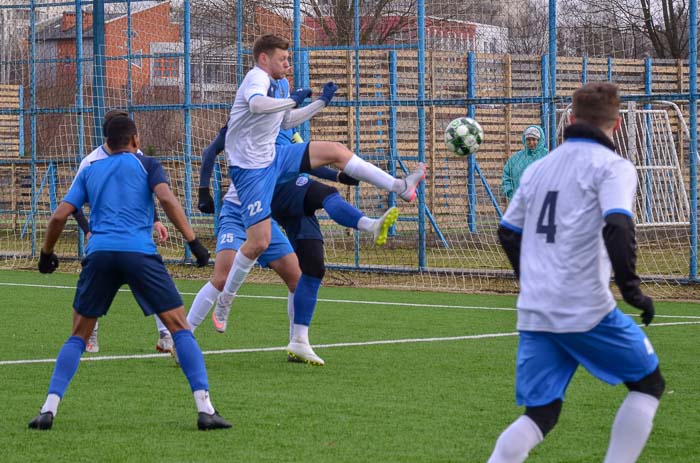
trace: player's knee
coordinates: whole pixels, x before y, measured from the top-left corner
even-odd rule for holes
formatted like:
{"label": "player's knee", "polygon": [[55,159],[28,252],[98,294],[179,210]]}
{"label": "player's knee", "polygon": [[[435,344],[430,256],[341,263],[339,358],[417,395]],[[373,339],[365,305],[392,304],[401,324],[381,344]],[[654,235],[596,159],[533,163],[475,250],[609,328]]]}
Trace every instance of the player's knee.
{"label": "player's knee", "polygon": [[634,391],[650,395],[658,399],[660,399],[665,389],[665,381],[658,366],[653,372],[640,380],[636,382],[625,383],[629,391]]}
{"label": "player's knee", "polygon": [[297,245],[297,249],[296,249],[300,267],[303,274],[322,280],[325,274],[325,268],[323,242],[320,240],[300,240]]}
{"label": "player's knee", "polygon": [[547,435],[552,430],[556,424],[562,408],[562,399],[558,399],[546,405],[537,407],[526,407],[525,415],[527,416],[535,422],[541,431],[543,436]]}

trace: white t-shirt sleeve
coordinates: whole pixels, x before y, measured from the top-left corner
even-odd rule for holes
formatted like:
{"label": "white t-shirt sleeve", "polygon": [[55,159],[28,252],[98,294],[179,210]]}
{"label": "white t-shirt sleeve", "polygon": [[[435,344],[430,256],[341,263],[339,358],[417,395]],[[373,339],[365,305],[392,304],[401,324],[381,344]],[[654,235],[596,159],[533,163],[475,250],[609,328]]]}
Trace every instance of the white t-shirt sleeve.
{"label": "white t-shirt sleeve", "polygon": [[633,164],[626,160],[619,157],[606,165],[602,172],[598,187],[598,200],[604,217],[612,213],[621,213],[633,217],[634,197],[637,185],[637,175],[636,170]]}
{"label": "white t-shirt sleeve", "polygon": [[267,96],[270,85],[270,80],[266,73],[262,72],[252,72],[247,75],[246,85],[244,86],[243,93],[246,102],[250,103],[251,99],[256,96]]}
{"label": "white t-shirt sleeve", "polygon": [[524,190],[524,185],[521,183],[502,218],[500,225],[521,234],[524,226],[525,218],[526,204]]}

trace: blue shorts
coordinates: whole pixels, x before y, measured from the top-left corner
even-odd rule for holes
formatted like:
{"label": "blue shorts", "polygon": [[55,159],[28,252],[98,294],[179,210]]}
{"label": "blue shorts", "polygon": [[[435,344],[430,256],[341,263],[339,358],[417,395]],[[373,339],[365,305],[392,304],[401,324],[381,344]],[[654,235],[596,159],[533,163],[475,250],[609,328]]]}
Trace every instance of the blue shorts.
{"label": "blue shorts", "polygon": [[285,231],[292,246],[296,247],[296,241],[305,239],[322,241],[323,239],[319,223],[315,216],[306,215],[304,208],[304,203],[305,197],[310,187],[314,181],[304,176],[300,176],[294,181],[289,181],[276,186],[272,202],[272,216]]}
{"label": "blue shorts", "polygon": [[[237,251],[246,239],[246,232],[241,217],[242,207],[235,204],[229,201],[224,201],[220,216],[220,224],[217,239],[216,253],[225,250],[232,250]],[[272,262],[294,252],[289,241],[281,231],[276,222],[272,219],[271,228],[272,233],[270,245],[257,260],[261,266],[266,267]]]}
{"label": "blue shorts", "polygon": [[132,252],[104,251],[95,251],[84,258],[81,263],[82,267],[72,307],[81,315],[90,318],[102,316],[106,314],[117,292],[126,283],[130,288],[134,297],[145,315],[156,314],[183,306],[183,302],[179,293],[165,267],[161,256],[157,254],[147,254]]}
{"label": "blue shorts", "polygon": [[302,160],[308,148],[308,143],[297,143],[286,145],[276,145],[276,153],[273,161],[268,167],[257,169],[246,169],[238,167],[229,167],[229,173],[230,177],[235,186],[243,208],[242,220],[246,229],[271,216],[271,203],[276,183],[287,181],[297,176],[300,169]]}
{"label": "blue shorts", "polygon": [[563,400],[569,383],[577,368],[580,364],[594,376],[607,383],[614,385],[624,382],[637,382],[653,372],[658,366],[659,362],[651,344],[643,331],[627,316],[616,307],[595,327],[589,331],[578,333],[561,333],[521,331],[517,355],[516,380],[516,404],[534,407],[548,404],[557,399]]}

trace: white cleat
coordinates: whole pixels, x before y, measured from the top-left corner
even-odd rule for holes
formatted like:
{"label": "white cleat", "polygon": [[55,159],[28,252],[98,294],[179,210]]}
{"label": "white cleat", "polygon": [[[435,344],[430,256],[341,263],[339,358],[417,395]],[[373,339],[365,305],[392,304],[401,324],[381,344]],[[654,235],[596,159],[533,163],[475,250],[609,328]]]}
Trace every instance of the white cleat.
{"label": "white cleat", "polygon": [[99,351],[99,346],[97,336],[98,329],[94,329],[88,340],[86,344],[86,351],[90,353],[98,353]]}
{"label": "white cleat", "polygon": [[372,231],[374,235],[374,241],[376,245],[381,246],[385,244],[387,240],[388,232],[391,226],[395,224],[399,215],[399,211],[397,207],[392,207],[385,212],[382,217],[376,220],[376,221],[372,228]]}
{"label": "white cleat", "polygon": [[174,344],[172,337],[169,332],[166,334],[161,336],[158,341],[156,345],[156,351],[164,353],[168,353],[172,352]]}
{"label": "white cleat", "polygon": [[215,328],[219,333],[225,333],[227,326],[227,321],[230,313],[231,307],[231,302],[227,303],[222,301],[222,293],[217,298],[216,304],[211,318]]}
{"label": "white cleat", "polygon": [[313,350],[308,342],[304,342],[296,340],[292,340],[287,346],[288,362],[292,358],[298,361],[316,366],[323,366],[325,363]]}
{"label": "white cleat", "polygon": [[425,179],[426,172],[424,163],[419,163],[418,168],[403,179],[405,184],[405,190],[398,194],[404,201],[411,202],[413,201],[416,195],[417,186]]}

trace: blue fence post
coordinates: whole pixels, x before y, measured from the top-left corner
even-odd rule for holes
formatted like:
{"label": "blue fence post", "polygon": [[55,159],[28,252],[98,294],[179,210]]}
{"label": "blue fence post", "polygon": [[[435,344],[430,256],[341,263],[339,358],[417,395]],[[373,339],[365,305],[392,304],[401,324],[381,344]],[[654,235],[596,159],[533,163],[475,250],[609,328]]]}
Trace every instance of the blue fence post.
{"label": "blue fence post", "polygon": [[588,61],[587,56],[585,53],[582,58],[582,75],[581,80],[582,84],[586,84],[588,79],[587,78],[587,73]]}
{"label": "blue fence post", "polygon": [[237,0],[236,5],[236,42],[237,46],[236,53],[236,58],[237,62],[236,67],[237,88],[241,84],[244,75],[243,70],[243,52],[242,47],[243,45],[242,40],[243,18],[243,0]]}
{"label": "blue fence post", "polygon": [[[301,53],[301,13],[300,0],[293,0],[293,41],[292,45],[293,53],[293,68],[294,88],[303,88],[302,81],[302,70],[300,69],[301,61],[304,60]],[[306,72],[308,76],[308,58],[305,65],[307,67]],[[305,141],[309,139],[302,134]]]}
{"label": "blue fence post", "polygon": [[[467,185],[468,207],[468,217],[467,217],[469,232],[476,233],[476,190],[475,167],[475,155],[471,153],[468,157]],[[476,57],[474,51],[468,52],[467,67],[468,80],[467,87],[467,98],[475,98],[476,64]],[[468,117],[474,118],[475,114],[475,105],[470,103],[468,106]]]}
{"label": "blue fence post", "polygon": [[[354,0],[354,58],[355,70],[354,75],[355,81],[354,85],[355,101],[355,151],[358,156],[361,152],[360,127],[361,127],[360,100],[360,59],[359,55],[360,39],[360,0]],[[354,232],[354,263],[357,268],[360,264],[360,235],[356,229]],[[354,201],[356,206],[360,209],[360,192],[361,187],[357,186],[355,189]]]}
{"label": "blue fence post", "polygon": [[[549,135],[550,128],[548,123],[549,121],[549,104],[543,99],[549,97],[549,70],[548,55],[542,55],[541,60],[541,95],[543,98],[541,105],[541,125],[546,134]],[[550,135],[546,139],[551,140]]]}
{"label": "blue fence post", "polygon": [[24,91],[23,86],[19,86],[18,90],[19,108],[18,122],[19,126],[19,148],[18,153],[20,158],[23,158],[25,155],[25,139],[24,116],[25,111],[24,106]]}
{"label": "blue fence post", "polygon": [[[398,158],[397,137],[397,108],[394,103],[398,96],[397,55],[396,51],[392,50],[389,53],[389,68],[390,90],[389,127],[389,160],[388,164],[389,172],[392,176],[396,177],[396,159]],[[396,193],[390,192],[388,197],[389,199],[389,207],[396,207]],[[390,229],[390,236],[396,235],[396,226],[392,225]]]}
{"label": "blue fence post", "polygon": [[104,1],[100,0],[93,0],[93,87],[92,91],[93,95],[93,147],[99,146],[102,141],[102,135],[101,130],[105,109],[104,96],[106,69],[105,46],[105,26]]}
{"label": "blue fence post", "polygon": [[[418,36],[418,93],[418,157],[419,162],[425,162],[425,134],[426,130],[425,111],[424,101],[425,97],[425,5],[424,0],[418,0],[417,6]],[[424,270],[427,266],[426,246],[427,242],[425,222],[426,218],[425,189],[425,182],[421,182],[419,186],[417,195],[418,203],[418,251],[419,269]]]}
{"label": "blue fence post", "polygon": [[[81,2],[77,2],[75,6],[76,18],[76,97],[75,104],[77,108],[78,128],[78,151],[75,157],[76,163],[80,163],[82,157],[85,153],[84,140],[84,118],[83,113],[84,109],[83,90],[83,27],[82,6]],[[81,228],[78,232],[77,245],[77,253],[80,258],[84,255],[84,234]]]}
{"label": "blue fence post", "polygon": [[49,201],[50,211],[53,213],[57,206],[57,177],[56,166],[54,162],[50,162],[48,165],[47,170],[49,197]]}
{"label": "blue fence post", "polygon": [[689,32],[688,36],[689,48],[689,112],[690,132],[689,169],[691,202],[690,219],[690,240],[689,279],[697,280],[698,240],[698,205],[697,152],[698,148],[697,103],[698,98],[697,91],[697,0],[689,0]]}
{"label": "blue fence post", "polygon": [[[299,54],[301,63],[295,63],[294,69],[300,71],[299,80],[294,82],[300,82],[296,86],[297,88],[304,87],[310,87],[309,51],[303,51]],[[310,122],[306,121],[301,126],[299,130],[301,137],[306,141],[310,141]]]}
{"label": "blue fence post", "polygon": [[[644,145],[646,153],[645,158],[645,165],[648,169],[652,164],[652,148],[651,139],[653,127],[650,115],[648,113],[645,118],[646,129],[644,132]],[[652,185],[651,170],[647,169],[645,173],[645,187],[646,191],[645,200],[645,210],[648,221],[652,220],[652,212],[651,208],[652,200]],[[652,96],[652,61],[650,57],[646,57],[644,61],[645,70],[644,79],[645,95]],[[643,107],[646,111],[651,109],[651,104],[647,103]]]}
{"label": "blue fence post", "polygon": [[607,59],[607,81],[612,82],[613,78],[613,62],[612,57],[608,56]]}
{"label": "blue fence post", "polygon": [[556,104],[555,99],[557,95],[556,82],[557,43],[556,32],[557,34],[556,19],[556,0],[549,0],[549,51],[549,83],[550,97],[549,108],[550,144],[549,149],[552,150],[557,147],[556,130],[557,123],[556,118]]}
{"label": "blue fence post", "polygon": [[[36,164],[37,160],[37,154],[36,150],[37,142],[37,94],[36,69],[36,0],[31,0],[30,5],[30,110],[30,133],[31,165],[30,169],[31,181],[31,193],[30,197],[34,198],[37,192]],[[36,254],[36,217],[37,211],[33,200],[30,211],[32,224],[31,253],[33,258]]]}
{"label": "blue fence post", "polygon": [[[190,0],[184,0],[183,36],[184,44],[183,50],[184,54],[184,132],[185,137],[184,146],[184,156],[185,170],[184,174],[185,202],[185,213],[189,219],[192,215],[192,138],[191,115],[191,88],[190,49],[191,45],[190,40]],[[184,259],[189,259],[191,254],[190,246],[185,246],[184,255]]]}
{"label": "blue fence post", "polygon": [[127,88],[127,107],[131,117],[133,118],[132,110],[133,102],[133,93],[132,70],[132,11],[131,6],[132,0],[127,0],[127,73],[128,77]]}

